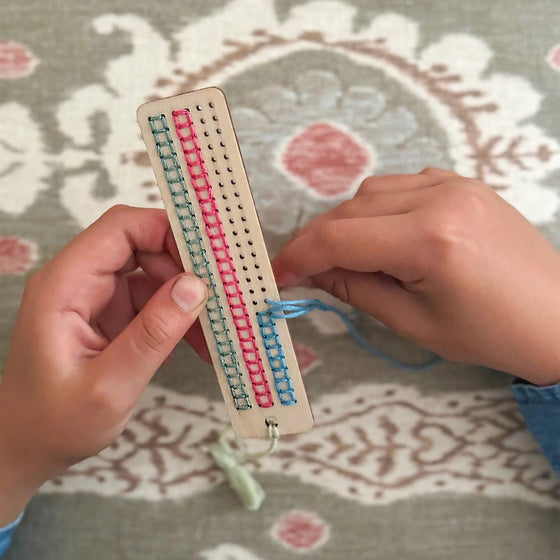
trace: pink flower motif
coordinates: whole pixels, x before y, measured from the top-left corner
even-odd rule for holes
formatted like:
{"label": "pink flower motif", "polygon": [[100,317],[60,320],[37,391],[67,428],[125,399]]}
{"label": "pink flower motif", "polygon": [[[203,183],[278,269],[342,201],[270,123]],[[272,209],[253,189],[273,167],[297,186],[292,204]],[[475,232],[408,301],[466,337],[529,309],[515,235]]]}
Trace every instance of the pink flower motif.
{"label": "pink flower motif", "polygon": [[328,540],[330,531],[329,527],[326,522],[313,512],[293,510],[282,517],[275,523],[271,530],[271,534],[272,538],[290,550],[298,552],[306,552],[317,549],[321,546]]}
{"label": "pink flower motif", "polygon": [[556,70],[560,72],[560,43],[551,48],[547,56],[547,60],[551,67]]}
{"label": "pink flower motif", "polygon": [[0,79],[15,79],[24,77],[32,73],[38,61],[32,52],[26,46],[16,42],[15,41],[0,41]]}
{"label": "pink flower motif", "polygon": [[282,164],[288,173],[296,178],[308,188],[323,197],[333,197],[349,191],[366,173],[371,166],[371,157],[368,149],[361,141],[342,129],[329,123],[321,122],[308,126],[290,140],[281,157]]}
{"label": "pink flower motif", "polygon": [[20,274],[25,272],[36,258],[36,248],[34,244],[28,241],[12,236],[0,236],[0,275],[16,274]]}
{"label": "pink flower motif", "polygon": [[308,346],[296,341],[293,342],[294,349],[296,356],[302,375],[306,374],[319,364],[320,362],[314,350]]}

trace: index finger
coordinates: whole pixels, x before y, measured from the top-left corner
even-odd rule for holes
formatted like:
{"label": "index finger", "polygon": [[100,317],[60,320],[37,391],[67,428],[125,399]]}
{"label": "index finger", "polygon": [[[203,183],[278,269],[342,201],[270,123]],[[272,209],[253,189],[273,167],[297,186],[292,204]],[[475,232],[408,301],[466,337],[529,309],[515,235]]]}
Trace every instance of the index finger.
{"label": "index finger", "polygon": [[170,226],[164,210],[115,206],[105,213],[95,222],[71,241],[41,272],[44,281],[43,292],[47,293],[52,304],[58,308],[71,307],[87,319],[107,303],[114,287],[114,274],[121,271],[125,272],[136,268],[135,252],[150,253],[169,253],[168,246],[171,241]]}
{"label": "index finger", "polygon": [[405,280],[417,277],[414,269],[413,240],[410,221],[405,215],[390,215],[388,216],[355,218],[332,220],[321,224],[289,242],[280,252],[273,262],[276,277],[279,284],[287,285],[295,283],[304,278],[336,268],[365,272],[381,272]]}
{"label": "index finger", "polygon": [[71,264],[74,269],[92,274],[107,274],[120,271],[126,265],[136,250],[148,253],[156,253],[167,252],[166,239],[170,227],[165,210],[159,209],[136,208],[123,205],[117,205],[108,210],[97,220],[70,242],[57,256],[58,263]]}

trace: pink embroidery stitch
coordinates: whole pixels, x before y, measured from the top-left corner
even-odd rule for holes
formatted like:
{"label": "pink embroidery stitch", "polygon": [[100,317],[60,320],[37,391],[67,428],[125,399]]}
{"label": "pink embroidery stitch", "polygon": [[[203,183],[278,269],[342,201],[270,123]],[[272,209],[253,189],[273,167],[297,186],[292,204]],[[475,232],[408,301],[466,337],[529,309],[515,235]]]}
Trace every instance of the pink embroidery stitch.
{"label": "pink embroidery stitch", "polygon": [[[273,406],[272,396],[249,318],[247,308],[240,287],[239,281],[229,249],[204,160],[200,149],[197,134],[188,108],[172,112],[176,131],[187,163],[192,185],[194,189],[201,209],[206,230],[216,261],[238,336],[240,345],[249,374],[257,402],[260,407],[267,408]],[[188,129],[188,133],[184,135],[184,129]]]}

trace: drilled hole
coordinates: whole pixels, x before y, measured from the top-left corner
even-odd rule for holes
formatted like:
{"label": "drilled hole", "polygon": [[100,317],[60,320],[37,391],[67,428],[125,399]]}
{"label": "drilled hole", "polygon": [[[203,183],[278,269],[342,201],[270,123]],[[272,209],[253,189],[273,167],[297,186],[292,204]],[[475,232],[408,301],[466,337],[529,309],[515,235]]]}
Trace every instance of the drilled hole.
{"label": "drilled hole", "polygon": [[221,140],[220,145],[221,147],[225,147],[225,143],[222,141]]}
{"label": "drilled hole", "polygon": [[266,288],[265,287],[261,287],[261,291],[264,292],[266,292]]}
{"label": "drilled hole", "polygon": [[202,110],[202,106],[201,105],[197,105],[196,108],[199,112],[200,111]]}
{"label": "drilled hole", "polygon": [[217,134],[221,134],[221,132],[222,132],[220,128],[217,128],[216,131]]}
{"label": "drilled hole", "polygon": [[249,293],[254,294],[255,291],[252,289],[251,290],[250,288]]}
{"label": "drilled hole", "polygon": [[209,133],[208,131],[204,131],[204,135],[205,137],[209,137]]}
{"label": "drilled hole", "polygon": [[218,117],[215,115],[214,114],[213,119],[214,121],[218,121]]}
{"label": "drilled hole", "polygon": [[258,277],[259,282],[260,281],[264,280],[263,279],[263,278],[260,274]]}
{"label": "drilled hole", "polygon": [[201,118],[200,120],[201,124],[205,124],[205,122],[206,122],[204,118]]}
{"label": "drilled hole", "polygon": [[225,160],[229,160],[229,156],[227,154],[223,154],[225,155],[223,156]]}

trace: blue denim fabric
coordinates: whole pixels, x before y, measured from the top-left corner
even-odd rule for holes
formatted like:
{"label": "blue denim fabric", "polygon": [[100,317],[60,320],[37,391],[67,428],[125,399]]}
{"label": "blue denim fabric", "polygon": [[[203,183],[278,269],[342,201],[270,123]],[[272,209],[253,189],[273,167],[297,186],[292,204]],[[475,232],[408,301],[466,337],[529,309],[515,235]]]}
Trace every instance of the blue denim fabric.
{"label": "blue denim fabric", "polygon": [[9,547],[11,543],[13,533],[21,521],[23,517],[23,512],[15,521],[8,525],[0,529],[0,558],[4,554]]}
{"label": "blue denim fabric", "polygon": [[521,380],[517,380],[512,387],[513,394],[518,402],[521,412],[529,429],[533,434],[556,472],[560,473],[560,384],[542,387],[529,384]]}

